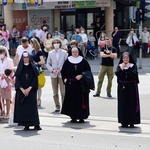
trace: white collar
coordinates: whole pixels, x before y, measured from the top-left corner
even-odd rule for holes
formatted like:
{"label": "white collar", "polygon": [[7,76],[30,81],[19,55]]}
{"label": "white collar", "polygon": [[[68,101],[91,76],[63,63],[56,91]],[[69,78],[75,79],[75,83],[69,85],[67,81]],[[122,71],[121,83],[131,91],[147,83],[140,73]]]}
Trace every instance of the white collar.
{"label": "white collar", "polygon": [[80,63],[83,59],[83,57],[81,56],[76,57],[70,56],[68,58],[69,62],[73,63],[77,64],[75,63]]}
{"label": "white collar", "polygon": [[[130,63],[130,68],[131,68],[135,65],[133,63]],[[122,65],[123,64],[118,65],[121,67]],[[124,69],[128,69],[126,66]]]}

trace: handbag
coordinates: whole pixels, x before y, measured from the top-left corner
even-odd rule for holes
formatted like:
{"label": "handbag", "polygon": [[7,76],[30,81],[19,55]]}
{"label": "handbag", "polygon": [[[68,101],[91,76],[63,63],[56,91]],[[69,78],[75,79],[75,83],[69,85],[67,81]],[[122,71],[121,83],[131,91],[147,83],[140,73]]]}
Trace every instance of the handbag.
{"label": "handbag", "polygon": [[86,85],[88,89],[94,90],[95,88],[94,80],[92,72],[91,72],[87,70],[87,71],[82,72],[83,80],[84,80]]}
{"label": "handbag", "polygon": [[41,88],[45,86],[46,79],[44,73],[44,71],[41,71],[38,76],[38,88]]}

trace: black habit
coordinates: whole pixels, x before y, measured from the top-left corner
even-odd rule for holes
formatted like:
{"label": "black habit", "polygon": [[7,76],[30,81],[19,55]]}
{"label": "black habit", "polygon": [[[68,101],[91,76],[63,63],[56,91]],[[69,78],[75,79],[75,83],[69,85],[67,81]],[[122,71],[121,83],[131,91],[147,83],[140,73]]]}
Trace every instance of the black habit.
{"label": "black habit", "polygon": [[78,75],[79,75],[83,74],[81,73],[88,70],[91,71],[91,69],[87,61],[83,58],[80,62],[76,63],[73,63],[71,62],[67,59],[64,64],[61,72],[63,81],[66,77],[67,81],[65,84],[65,88],[66,92],[65,94],[64,101],[61,112],[63,114],[70,116],[71,119],[87,119],[89,115],[89,94],[90,90],[85,85],[83,78],[79,79],[81,80],[77,80],[74,78]]}
{"label": "black habit", "polygon": [[[128,125],[135,124],[140,124],[140,112],[139,95],[138,86],[139,80],[138,76],[137,67],[135,63],[134,63],[127,69],[123,69],[123,71],[120,67],[120,65],[119,64],[115,73],[117,77],[118,89],[117,88],[118,100],[118,121],[119,123]],[[129,59],[132,60],[132,58]],[[120,64],[122,62],[121,60]]]}
{"label": "black habit", "polygon": [[[17,70],[15,75],[16,77],[15,87],[16,91],[15,105],[14,114],[14,122],[17,123],[19,124],[17,125],[28,126],[37,126],[40,124],[39,119],[38,111],[37,106],[37,98],[38,80],[38,72],[34,65],[30,62],[27,66],[22,63],[24,62],[20,62],[20,63]],[[25,97],[25,96],[20,89],[21,87],[25,89],[29,87],[30,85],[32,88],[27,97]]]}

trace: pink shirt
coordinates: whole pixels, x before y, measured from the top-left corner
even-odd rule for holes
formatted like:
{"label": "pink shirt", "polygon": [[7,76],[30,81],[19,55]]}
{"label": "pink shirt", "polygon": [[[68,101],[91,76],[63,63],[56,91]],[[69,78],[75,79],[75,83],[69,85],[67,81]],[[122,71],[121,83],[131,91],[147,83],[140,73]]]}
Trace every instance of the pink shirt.
{"label": "pink shirt", "polygon": [[9,38],[9,33],[8,35],[7,31],[0,31],[0,32],[5,39],[8,40]]}

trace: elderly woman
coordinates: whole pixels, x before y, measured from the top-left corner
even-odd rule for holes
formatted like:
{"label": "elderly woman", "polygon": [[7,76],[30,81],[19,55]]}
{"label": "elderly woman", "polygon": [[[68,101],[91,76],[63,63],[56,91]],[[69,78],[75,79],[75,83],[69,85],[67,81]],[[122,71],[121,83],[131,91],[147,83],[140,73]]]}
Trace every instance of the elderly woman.
{"label": "elderly woman", "polygon": [[91,71],[90,65],[89,64],[83,57],[81,52],[77,47],[73,47],[69,52],[69,56],[68,58],[65,62],[62,69],[62,73],[61,71],[63,81],[65,84],[65,89],[66,91],[63,106],[61,112],[63,114],[70,116],[71,120],[70,122],[72,123],[76,123],[78,119],[80,123],[84,123],[84,119],[87,119],[89,115],[89,94],[90,90],[85,87],[84,88],[82,72],[87,71]]}
{"label": "elderly woman", "polygon": [[132,58],[130,54],[128,52],[124,52],[117,67],[117,69],[115,73],[117,77],[118,89],[118,122],[122,124],[122,127],[128,127],[129,124],[131,126],[129,127],[134,127],[134,124],[140,124],[140,109],[139,100],[138,85],[139,81],[137,67],[135,62]]}
{"label": "elderly woman", "polygon": [[[1,81],[0,86],[0,95],[1,95],[0,97],[2,97],[2,99],[6,101],[6,112],[4,109],[4,114],[1,115],[4,115],[5,118],[8,118],[9,116],[10,107],[11,93],[11,88],[8,82],[7,78],[4,73],[6,69],[13,69],[14,65],[13,66],[13,61],[9,56],[7,48],[3,46],[0,46],[0,83]],[[4,82],[2,81],[6,80],[8,86],[3,86],[2,82]],[[7,91],[6,89],[7,87]],[[3,106],[3,103],[2,104]]]}
{"label": "elderly woman", "polygon": [[15,86],[16,94],[15,102],[14,117],[14,123],[18,123],[18,125],[25,126],[24,130],[29,130],[30,125],[31,126],[34,126],[34,130],[41,130],[41,127],[39,126],[40,122],[39,121],[39,117],[37,107],[37,101],[36,96],[37,98],[38,82],[38,74],[39,74],[28,52],[23,52],[23,53],[20,61],[15,74],[16,78]]}

